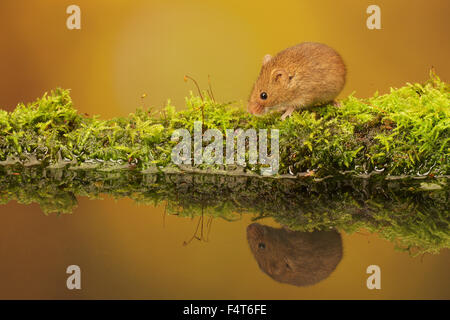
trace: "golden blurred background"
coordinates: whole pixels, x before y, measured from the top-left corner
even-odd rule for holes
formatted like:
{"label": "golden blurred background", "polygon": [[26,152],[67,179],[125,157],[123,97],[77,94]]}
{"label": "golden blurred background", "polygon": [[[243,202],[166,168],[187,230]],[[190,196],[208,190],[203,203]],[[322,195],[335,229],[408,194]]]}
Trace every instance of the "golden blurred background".
{"label": "golden blurred background", "polygon": [[[429,69],[433,66],[440,77],[448,82],[450,71],[448,34],[450,30],[450,2],[443,0],[420,0],[266,1],[119,1],[55,0],[25,1],[1,0],[0,5],[0,107],[11,111],[18,102],[28,102],[56,87],[70,88],[75,107],[80,111],[106,118],[126,115],[142,104],[141,96],[145,93],[144,106],[162,107],[169,97],[179,110],[183,108],[184,97],[195,87],[183,81],[184,74],[192,75],[205,89],[210,75],[215,96],[219,101],[246,101],[252,84],[258,74],[262,57],[303,41],[324,42],[339,51],[348,66],[347,83],[341,98],[353,92],[360,97],[372,95],[377,90],[382,93],[408,82],[421,82],[427,79]],[[448,271],[450,254],[447,249],[439,255],[413,258],[393,250],[393,245],[372,235],[344,235],[344,258],[330,278],[312,287],[299,288],[275,282],[260,271],[247,245],[245,229],[250,220],[247,216],[240,222],[214,221],[210,241],[206,243],[196,241],[187,246],[181,244],[194,233],[196,221],[168,216],[163,226],[163,207],[138,206],[128,199],[116,201],[108,198],[102,201],[80,199],[79,206],[72,215],[44,216],[38,206],[12,203],[0,206],[1,227],[0,240],[0,298],[132,298],[211,299],[424,298],[450,298]],[[372,263],[380,265],[382,272],[382,290],[369,291],[365,285],[365,268]],[[82,268],[82,291],[67,291],[65,267],[76,263]],[[381,7],[381,30],[368,30],[366,8],[373,3]],[[68,30],[66,9],[71,3],[81,7],[81,30]]]}

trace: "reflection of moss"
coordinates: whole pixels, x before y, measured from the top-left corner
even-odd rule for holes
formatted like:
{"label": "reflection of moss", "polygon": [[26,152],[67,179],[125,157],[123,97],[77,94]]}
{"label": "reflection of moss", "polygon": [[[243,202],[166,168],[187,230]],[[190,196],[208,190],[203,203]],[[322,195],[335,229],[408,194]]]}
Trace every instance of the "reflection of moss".
{"label": "reflection of moss", "polygon": [[0,167],[0,203],[16,200],[22,203],[38,202],[45,212],[71,212],[76,203],[76,196],[86,196],[96,198],[103,193],[116,198],[129,197],[140,203],[156,205],[167,201],[169,213],[185,216],[205,215],[232,220],[239,219],[241,214],[254,213],[255,219],[270,217],[295,230],[303,231],[337,229],[352,232],[363,229],[378,233],[382,237],[395,243],[400,248],[416,252],[437,252],[443,248],[450,248],[450,219],[448,203],[449,193],[448,178],[430,179],[408,179],[386,180],[379,176],[373,176],[369,179],[353,178],[327,179],[315,182],[313,177],[294,179],[282,179],[241,176],[228,176],[208,174],[179,174],[143,173],[136,170],[123,170],[113,171],[54,169],[35,167],[25,168],[17,165],[9,167]]}
{"label": "reflection of moss", "polygon": [[[345,171],[361,174],[377,172],[394,175],[450,175],[449,156],[450,144],[450,97],[449,86],[432,73],[431,78],[425,85],[409,84],[384,95],[377,95],[368,99],[359,99],[351,96],[340,102],[340,107],[330,105],[319,107],[314,111],[297,112],[286,121],[281,121],[278,113],[256,118],[230,104],[220,104],[207,97],[203,100],[199,97],[192,96],[186,100],[187,110],[178,112],[171,106],[167,106],[160,114],[140,110],[126,118],[107,120],[86,117],[77,113],[72,104],[68,91],[57,90],[26,106],[21,104],[12,112],[0,111],[0,160],[4,164],[20,163],[30,165],[41,163],[56,166],[65,164],[91,166],[134,166],[144,169],[153,167],[162,168],[174,167],[169,157],[174,143],[170,141],[171,133],[178,128],[186,128],[192,131],[194,121],[204,119],[204,128],[218,128],[223,132],[230,128],[280,129],[280,174],[298,173],[315,170],[315,176],[320,177]],[[258,165],[247,165],[247,171],[259,172]],[[200,170],[209,166],[202,164]]]}

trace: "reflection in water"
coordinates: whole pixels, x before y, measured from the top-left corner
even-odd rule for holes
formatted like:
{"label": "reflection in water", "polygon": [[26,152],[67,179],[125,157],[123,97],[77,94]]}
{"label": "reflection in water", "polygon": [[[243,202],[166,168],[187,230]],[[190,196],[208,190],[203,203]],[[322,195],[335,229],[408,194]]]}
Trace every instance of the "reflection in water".
{"label": "reflection in water", "polygon": [[[188,245],[195,239],[201,241],[208,242],[213,220],[213,217],[208,217],[206,222],[205,224],[204,213],[204,209],[202,206],[202,213],[199,219],[198,220],[197,225],[192,237],[187,241],[184,241],[183,244],[184,246]],[[167,208],[166,206],[165,213]]]}
{"label": "reflection in water", "polygon": [[371,175],[365,178],[348,176],[320,179],[309,176],[292,179],[262,178],[257,176],[246,176],[239,172],[226,175],[185,172],[168,173],[156,172],[139,172],[135,170],[99,168],[61,168],[9,166],[0,166],[0,204],[15,200],[21,203],[38,203],[44,212],[71,212],[77,204],[77,196],[96,198],[102,193],[117,198],[128,197],[139,203],[152,205],[167,204],[167,213],[187,217],[203,217],[192,239],[203,238],[207,233],[208,223],[204,229],[204,220],[218,218],[230,221],[238,220],[245,214],[256,215],[255,219],[272,218],[280,224],[301,232],[321,231],[333,229],[350,233],[364,229],[392,242],[399,248],[414,254],[428,253],[439,253],[441,249],[450,248],[450,238],[449,177],[386,177],[379,175]]}
{"label": "reflection in water", "polygon": [[290,230],[286,228],[274,228],[256,223],[252,223],[247,228],[247,237],[250,248],[261,270],[277,281],[298,286],[305,286],[312,285],[328,277],[336,268],[342,257],[342,242],[340,234],[334,230],[326,231],[302,232]]}

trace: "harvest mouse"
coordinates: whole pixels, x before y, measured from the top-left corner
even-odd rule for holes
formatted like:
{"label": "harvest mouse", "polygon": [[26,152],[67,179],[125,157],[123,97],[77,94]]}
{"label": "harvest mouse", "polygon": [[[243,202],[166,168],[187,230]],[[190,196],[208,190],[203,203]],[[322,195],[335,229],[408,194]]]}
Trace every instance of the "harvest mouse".
{"label": "harvest mouse", "polygon": [[284,119],[290,116],[296,108],[304,108],[333,101],[343,88],[345,83],[346,69],[344,62],[337,52],[325,44],[310,42],[305,42],[283,50],[273,57],[269,55],[265,55],[259,76],[254,85],[248,103],[248,111],[253,114],[259,115],[275,109],[281,109],[285,111],[281,118]]}
{"label": "harvest mouse", "polygon": [[247,228],[247,237],[250,248],[261,270],[278,282],[286,283],[298,286],[305,286],[312,285],[328,277],[335,269],[339,263],[342,257],[342,242],[340,234],[334,230],[307,232],[293,231],[286,228],[274,228],[256,223],[252,223]]}

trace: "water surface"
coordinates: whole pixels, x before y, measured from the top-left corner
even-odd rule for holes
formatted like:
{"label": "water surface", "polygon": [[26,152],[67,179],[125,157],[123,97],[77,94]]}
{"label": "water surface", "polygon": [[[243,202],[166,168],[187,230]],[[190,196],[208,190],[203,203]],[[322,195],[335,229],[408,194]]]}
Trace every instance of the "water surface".
{"label": "water surface", "polygon": [[[197,175],[164,175],[86,171],[49,171],[30,170],[3,174],[1,198],[5,204],[0,206],[2,229],[0,240],[0,298],[107,298],[184,299],[290,299],[367,298],[374,299],[423,298],[450,298],[448,234],[448,192],[445,181],[369,182],[365,180],[325,182],[264,180],[246,177],[229,177]],[[79,265],[82,271],[82,290],[71,291],[66,288],[66,267],[72,264]],[[369,290],[366,286],[366,267],[377,264],[381,269],[381,290]],[[271,255],[275,260],[266,259],[258,251],[262,241],[266,252],[273,248]]]}

